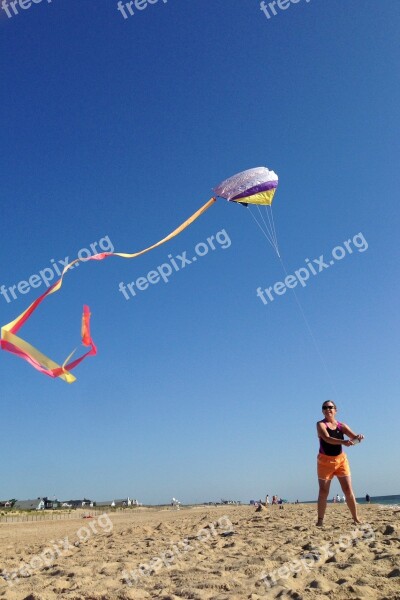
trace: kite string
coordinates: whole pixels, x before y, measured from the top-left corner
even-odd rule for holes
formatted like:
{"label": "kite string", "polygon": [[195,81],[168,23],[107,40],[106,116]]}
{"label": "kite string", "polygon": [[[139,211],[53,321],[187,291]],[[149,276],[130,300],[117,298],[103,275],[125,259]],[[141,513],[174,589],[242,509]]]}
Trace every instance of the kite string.
{"label": "kite string", "polygon": [[[304,321],[309,334],[313,343],[316,352],[319,358],[330,383],[335,394],[338,395],[336,387],[327,365],[327,364],[321,351],[318,344],[310,324],[307,318],[303,308],[294,289],[292,287],[291,290],[294,296],[296,303]],[[249,211],[254,220],[264,235],[271,245],[277,252],[282,268],[286,277],[288,276],[288,273],[282,258],[277,250],[275,246],[258,221],[252,211]]]}
{"label": "kite string", "polygon": [[[335,384],[328,368],[328,366],[320,349],[310,324],[308,320],[298,297],[294,289],[290,288],[293,294],[300,312],[306,325],[307,329],[312,340],[317,354],[319,358],[335,394],[338,396],[337,390]],[[281,256],[279,258],[281,265],[286,277],[289,275],[286,268]]]}

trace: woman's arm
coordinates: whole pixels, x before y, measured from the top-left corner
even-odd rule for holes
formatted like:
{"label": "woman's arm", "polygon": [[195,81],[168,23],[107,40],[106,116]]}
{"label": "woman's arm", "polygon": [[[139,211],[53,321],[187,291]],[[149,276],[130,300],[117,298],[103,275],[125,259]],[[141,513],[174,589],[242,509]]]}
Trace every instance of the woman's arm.
{"label": "woman's arm", "polygon": [[362,434],[357,434],[352,431],[349,426],[344,423],[342,423],[342,429],[343,433],[347,435],[351,440],[357,439],[361,441],[363,438],[364,440],[364,435]]}
{"label": "woman's arm", "polygon": [[348,446],[353,445],[353,442],[349,440],[343,440],[330,437],[326,430],[326,427],[324,423],[318,421],[317,426],[317,431],[318,437],[322,439],[326,442],[333,445],[343,445]]}

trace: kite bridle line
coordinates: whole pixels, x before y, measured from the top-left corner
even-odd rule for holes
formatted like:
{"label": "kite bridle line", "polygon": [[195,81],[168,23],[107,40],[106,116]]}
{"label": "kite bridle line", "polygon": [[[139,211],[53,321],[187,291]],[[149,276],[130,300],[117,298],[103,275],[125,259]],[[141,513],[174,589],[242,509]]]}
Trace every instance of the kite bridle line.
{"label": "kite bridle line", "polygon": [[[259,204],[253,204],[244,202],[246,201],[240,202],[239,200],[231,199],[227,201],[235,204],[239,204],[247,208],[249,214],[260,229],[265,238],[266,238],[280,259],[280,256],[278,242],[275,227],[273,216],[272,207],[272,198],[270,204],[264,206],[269,224],[268,225],[261,211],[261,208]],[[258,219],[256,215],[251,209],[254,205],[257,209],[260,217],[263,222],[261,223]],[[262,224],[262,223],[264,224],[264,228]]]}
{"label": "kite bridle line", "polygon": [[45,355],[21,338],[16,335],[25,323],[32,315],[46,297],[60,290],[65,274],[77,263],[92,260],[102,260],[111,256],[117,256],[123,258],[136,258],[158,247],[174,238],[188,227],[216,202],[217,198],[213,197],[178,227],[158,242],[136,253],[103,252],[86,258],[77,258],[64,267],[59,280],[52,285],[24,311],[15,319],[1,328],[0,348],[17,355],[25,360],[38,371],[53,378],[59,378],[69,383],[73,383],[76,379],[70,371],[80,364],[86,357],[97,354],[97,349],[91,337],[90,330],[90,309],[85,304],[83,311],[81,336],[83,345],[90,348],[84,355],[74,361],[69,362],[75,350],[69,355],[62,365],[60,365]]}
{"label": "kite bridle line", "polygon": [[265,226],[265,231],[264,229],[253,212],[249,209],[249,213],[258,227],[259,227],[262,233],[270,244],[280,259],[279,249],[277,243],[276,234],[274,238],[274,236],[269,229],[261,212],[259,207],[257,206]]}

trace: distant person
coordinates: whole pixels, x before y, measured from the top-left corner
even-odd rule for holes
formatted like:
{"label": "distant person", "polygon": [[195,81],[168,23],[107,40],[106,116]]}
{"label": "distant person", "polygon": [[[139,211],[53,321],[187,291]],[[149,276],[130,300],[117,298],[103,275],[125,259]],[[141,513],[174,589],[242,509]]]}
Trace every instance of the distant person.
{"label": "distant person", "polygon": [[341,501],[340,495],[338,494],[337,493],[336,500],[339,504]]}
{"label": "distant person", "polygon": [[267,493],[265,500],[265,504],[268,505],[270,504],[270,501],[269,496]]}
{"label": "distant person", "polygon": [[365,500],[367,501],[365,502],[369,504],[371,501],[370,495],[368,494],[366,494]]}
{"label": "distant person", "polygon": [[[332,479],[336,476],[345,495],[345,500],[353,518],[354,523],[360,523],[357,512],[357,507],[352,487],[349,463],[346,455],[343,451],[342,446],[353,446],[355,440],[360,441],[365,437],[361,434],[355,434],[345,423],[339,422],[335,419],[337,410],[336,404],[333,401],[329,400],[322,404],[322,411],[325,417],[321,421],[317,422],[317,434],[320,441],[320,447],[317,461],[319,486],[318,507],[318,517],[317,526],[322,526],[325,514],[328,496]],[[345,440],[344,435],[348,436],[349,439]],[[338,494],[339,502],[340,498]]]}

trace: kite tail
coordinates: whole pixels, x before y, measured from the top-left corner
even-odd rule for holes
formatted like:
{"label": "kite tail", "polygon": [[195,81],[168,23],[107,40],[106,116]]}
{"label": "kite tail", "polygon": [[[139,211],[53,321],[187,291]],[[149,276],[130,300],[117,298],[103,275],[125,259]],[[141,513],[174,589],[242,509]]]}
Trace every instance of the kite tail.
{"label": "kite tail", "polygon": [[46,297],[58,291],[62,286],[64,276],[75,263],[93,260],[102,260],[110,256],[116,256],[124,258],[135,258],[156,248],[172,239],[189,226],[209,208],[214,204],[217,198],[213,197],[182,224],[160,241],[147,248],[135,253],[103,252],[84,259],[75,259],[63,269],[60,279],[51,286],[13,321],[2,327],[1,331],[0,348],[22,358],[38,371],[53,378],[59,378],[69,383],[73,383],[76,379],[71,371],[83,361],[86,357],[96,355],[97,349],[91,337],[90,328],[90,309],[85,304],[83,311],[81,334],[83,345],[91,349],[82,356],[69,363],[75,350],[69,355],[62,365],[60,365],[45,355],[21,338],[16,335],[19,330],[32,315]]}
{"label": "kite tail", "polygon": [[90,350],[80,357],[71,362],[68,362],[75,352],[75,350],[69,355],[61,366],[35,348],[30,344],[17,336],[13,332],[3,328],[1,334],[0,347],[4,350],[15,354],[29,363],[33,368],[46,375],[53,378],[60,378],[68,383],[72,383],[77,379],[70,372],[88,356],[97,355],[97,349],[90,335],[90,314],[88,306],[84,306],[84,312],[82,318],[82,343],[86,346],[90,346]]}

